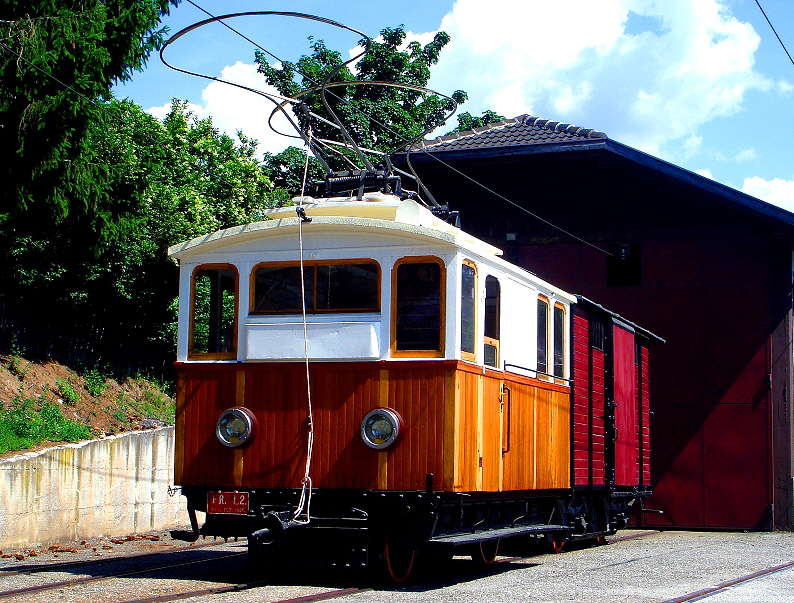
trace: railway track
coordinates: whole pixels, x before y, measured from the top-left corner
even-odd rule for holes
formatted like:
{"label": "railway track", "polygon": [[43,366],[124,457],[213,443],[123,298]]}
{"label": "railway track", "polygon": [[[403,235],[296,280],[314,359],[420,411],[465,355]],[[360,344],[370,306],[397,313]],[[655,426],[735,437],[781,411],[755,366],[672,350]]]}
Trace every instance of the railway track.
{"label": "railway track", "polygon": [[0,577],[4,577],[16,575],[55,571],[80,566],[93,566],[116,562],[178,553],[205,548],[226,545],[226,542],[213,542],[194,544],[187,546],[175,547],[160,551],[150,551],[125,555],[115,555],[97,559],[50,563],[40,563],[33,565],[28,565],[12,570],[0,570]]}
{"label": "railway track", "polygon": [[[82,567],[90,569],[109,562],[130,563],[136,564],[142,560],[166,560],[167,562],[144,567],[125,568],[121,571],[112,571],[99,575],[80,577],[0,592],[0,599],[8,599],[96,582],[140,576],[161,571],[212,563],[244,556],[246,551],[220,551],[207,558],[174,561],[167,556],[225,544],[221,543],[207,543],[161,551],[123,555],[97,560],[74,561],[25,567],[0,572],[0,576],[54,572]],[[271,588],[279,588],[279,584],[264,580],[184,590],[143,597],[119,593],[119,597],[102,597],[107,601],[115,603],[160,603],[249,591]],[[660,599],[659,603],[687,603],[701,600],[742,584],[794,568],[794,560],[787,563],[776,565],[725,581],[710,587],[665,600]],[[371,588],[352,587],[335,589],[292,597],[277,599],[271,598],[274,592],[265,590],[253,596],[258,600],[264,597],[274,603],[309,603],[342,598],[371,591]],[[608,544],[660,535],[658,531],[609,538]],[[538,558],[537,554],[498,558],[495,565],[520,562]],[[436,587],[433,578],[414,586],[433,592]],[[436,588],[443,588],[447,584],[439,583]]]}

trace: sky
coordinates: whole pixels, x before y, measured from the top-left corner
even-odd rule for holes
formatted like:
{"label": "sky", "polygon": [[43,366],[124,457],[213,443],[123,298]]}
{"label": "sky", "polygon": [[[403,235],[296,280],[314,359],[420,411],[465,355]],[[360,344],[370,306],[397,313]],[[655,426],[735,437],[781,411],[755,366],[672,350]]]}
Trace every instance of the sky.
{"label": "sky", "polygon": [[[440,29],[452,36],[431,73],[430,87],[447,95],[462,88],[470,99],[458,109],[479,116],[486,108],[508,117],[526,114],[604,131],[610,138],[794,212],[794,66],[754,0],[435,0],[382,2],[301,0],[185,0],[164,21],[172,34],[208,17],[196,5],[215,15],[252,11],[293,11],[325,17],[374,38],[383,28],[403,25],[411,37],[425,43]],[[238,129],[260,141],[259,151],[277,152],[297,141],[271,132],[267,122],[274,104],[258,95],[225,84],[170,70],[153,54],[146,69],[115,89],[118,98],[128,97],[161,118],[174,98],[187,100],[197,116],[210,117],[219,129],[233,135]],[[165,50],[165,58],[175,66],[267,91],[268,86],[256,71],[253,45],[216,22],[183,35]],[[309,35],[348,56],[361,35],[327,24],[291,16],[239,17],[225,21],[280,59],[294,61],[309,51]],[[789,52],[794,56],[794,3],[790,0],[758,0]],[[439,134],[457,125],[455,118]],[[281,131],[289,132],[289,126],[275,123]]]}

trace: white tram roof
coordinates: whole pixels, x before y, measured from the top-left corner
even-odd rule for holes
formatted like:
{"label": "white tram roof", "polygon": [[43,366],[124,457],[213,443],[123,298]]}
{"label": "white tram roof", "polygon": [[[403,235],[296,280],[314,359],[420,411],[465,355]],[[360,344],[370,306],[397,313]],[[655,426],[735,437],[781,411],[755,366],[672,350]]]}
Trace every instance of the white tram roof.
{"label": "white tram roof", "polygon": [[362,201],[352,197],[336,197],[325,199],[315,199],[308,197],[294,199],[295,205],[266,210],[267,220],[247,224],[224,229],[171,246],[168,250],[169,256],[181,261],[189,261],[200,255],[220,250],[229,246],[297,229],[300,219],[296,213],[297,204],[303,205],[307,216],[312,219],[311,228],[320,226],[362,229],[375,229],[405,238],[434,239],[443,244],[454,246],[487,260],[509,273],[519,274],[553,292],[559,297],[571,303],[576,301],[575,297],[542,280],[535,275],[502,259],[502,250],[471,235],[435,216],[431,211],[412,200],[400,200],[397,196],[378,193],[365,193]]}

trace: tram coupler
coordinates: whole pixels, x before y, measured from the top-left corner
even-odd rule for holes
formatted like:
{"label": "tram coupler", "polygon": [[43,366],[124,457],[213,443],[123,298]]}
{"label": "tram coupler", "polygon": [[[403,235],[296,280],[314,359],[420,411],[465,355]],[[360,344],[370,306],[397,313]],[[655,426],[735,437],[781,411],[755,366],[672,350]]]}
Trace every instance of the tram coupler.
{"label": "tram coupler", "polygon": [[278,513],[270,510],[263,519],[264,526],[254,531],[248,536],[249,548],[263,552],[265,548],[273,550],[279,547],[284,537],[284,533],[289,529],[304,525],[294,521],[293,516],[291,512],[284,512]]}

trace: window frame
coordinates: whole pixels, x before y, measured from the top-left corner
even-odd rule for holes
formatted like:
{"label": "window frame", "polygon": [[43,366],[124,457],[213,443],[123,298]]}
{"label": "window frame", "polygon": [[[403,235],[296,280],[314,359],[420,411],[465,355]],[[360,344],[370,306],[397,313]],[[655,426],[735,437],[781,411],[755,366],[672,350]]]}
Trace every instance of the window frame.
{"label": "window frame", "polygon": [[[549,366],[549,351],[553,348],[550,344],[551,332],[553,327],[551,321],[551,311],[552,305],[549,297],[538,293],[536,307],[536,344],[536,356],[535,360],[536,368],[536,376],[540,379],[549,380],[553,376],[548,372]],[[545,304],[546,308],[545,313],[545,335],[544,339],[545,343],[545,370],[540,370],[540,360],[539,355],[540,351],[537,345],[540,340],[539,326],[540,306],[541,302]]]}
{"label": "window frame", "polygon": [[[446,319],[446,264],[442,259],[436,256],[406,256],[396,260],[392,267],[391,284],[390,356],[397,358],[445,358]],[[439,307],[440,314],[439,319],[439,345],[437,350],[397,350],[397,276],[399,267],[405,264],[415,264],[417,263],[435,263],[439,265],[440,294]]]}
{"label": "window frame", "polygon": [[556,346],[558,335],[555,322],[552,325],[552,369],[551,373],[557,383],[566,383],[567,379],[568,359],[568,339],[567,335],[568,331],[567,317],[568,313],[565,305],[555,300],[552,312],[552,321],[555,321],[555,313],[559,309],[562,313],[562,331],[559,335],[562,347],[561,353],[562,361],[561,375],[557,375],[556,370],[556,365],[554,361],[554,356],[556,352]]}
{"label": "window frame", "polygon": [[[341,266],[361,264],[374,264],[377,269],[377,279],[376,290],[377,300],[375,308],[359,309],[306,309],[306,315],[369,313],[381,312],[382,305],[382,268],[379,262],[371,258],[345,258],[333,260],[312,260],[303,262],[304,272],[310,268],[314,271],[313,278],[313,298],[316,306],[317,273],[314,267],[321,266]],[[249,316],[278,316],[301,315],[302,309],[269,311],[255,310],[256,298],[256,275],[259,268],[279,268],[300,267],[301,261],[276,261],[274,262],[260,262],[253,266],[250,273],[249,300]]]}
{"label": "window frame", "polygon": [[[499,370],[501,365],[500,350],[501,326],[501,283],[498,277],[492,274],[487,274],[484,280],[485,284],[484,294],[485,292],[483,319],[483,365],[494,369]],[[488,280],[491,279],[496,283],[497,288],[495,317],[496,337],[492,337],[485,335],[488,316],[488,306],[487,302]],[[495,348],[495,364],[487,364],[485,360],[485,346],[490,346]]]}
{"label": "window frame", "polygon": [[[461,347],[460,345],[461,359],[469,362],[476,363],[477,359],[477,345],[479,330],[478,312],[479,306],[479,275],[476,263],[469,259],[463,259],[461,266],[461,291],[460,300],[461,304],[460,321]],[[474,276],[473,318],[473,335],[472,344],[473,352],[463,351],[463,322],[462,318],[463,300],[463,267],[467,266],[473,270]]]}
{"label": "window frame", "polygon": [[[237,360],[239,316],[240,274],[236,265],[229,263],[209,263],[196,265],[192,271],[190,279],[190,307],[188,331],[188,360]],[[195,330],[196,290],[196,277],[199,272],[210,270],[229,270],[234,272],[234,311],[232,333],[232,352],[196,352],[194,348],[195,340],[194,336]]]}

